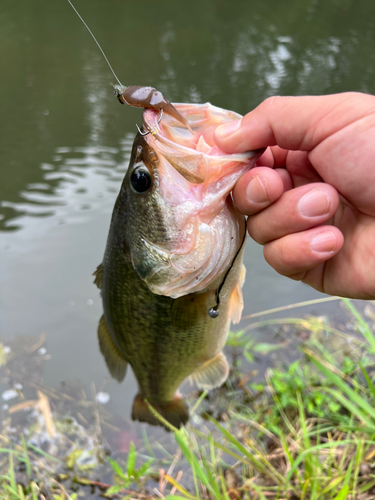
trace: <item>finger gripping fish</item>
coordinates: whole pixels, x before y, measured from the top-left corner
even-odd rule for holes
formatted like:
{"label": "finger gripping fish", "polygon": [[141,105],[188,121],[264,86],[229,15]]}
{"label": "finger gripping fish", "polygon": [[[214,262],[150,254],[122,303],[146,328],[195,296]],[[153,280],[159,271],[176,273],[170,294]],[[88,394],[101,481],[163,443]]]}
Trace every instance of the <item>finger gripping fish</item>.
{"label": "finger gripping fish", "polygon": [[[245,221],[234,205],[230,193],[239,177],[255,163],[262,151],[228,155],[218,149],[213,140],[213,133],[218,125],[240,118],[238,114],[207,104],[174,104],[175,108],[188,123],[190,130],[176,117],[168,113],[158,122],[158,109],[146,108],[143,114],[143,129],[152,133],[136,136],[129,165],[114,208],[103,263],[97,268],[95,282],[101,289],[104,313],[98,331],[100,347],[112,376],[120,382],[125,377],[127,365],[131,365],[137,380],[139,392],[134,401],[132,419],[159,425],[159,421],[148,410],[145,399],[176,428],[188,421],[188,409],[177,389],[188,376],[202,389],[210,389],[221,385],[227,377],[229,370],[223,351],[231,322],[239,322],[243,305],[241,287],[244,280],[243,253],[244,249]],[[207,313],[218,301],[218,290],[220,294],[219,316],[214,319]]]}

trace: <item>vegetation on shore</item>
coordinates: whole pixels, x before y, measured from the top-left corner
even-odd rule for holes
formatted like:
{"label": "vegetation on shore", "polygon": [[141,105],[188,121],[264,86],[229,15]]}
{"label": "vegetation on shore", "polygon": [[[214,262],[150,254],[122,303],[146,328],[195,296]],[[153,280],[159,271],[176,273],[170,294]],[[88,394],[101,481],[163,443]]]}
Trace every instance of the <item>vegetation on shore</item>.
{"label": "vegetation on shore", "polygon": [[[375,319],[375,305],[370,302],[352,302],[342,298],[339,320],[326,316],[291,317],[250,322],[243,330],[230,334],[227,349],[232,358],[232,371],[226,386],[209,394],[191,395],[191,422],[186,428],[178,430],[165,423],[171,432],[162,439],[153,439],[144,432],[142,443],[130,443],[127,451],[108,458],[100,443],[100,427],[104,422],[111,427],[110,419],[93,400],[81,405],[79,412],[88,423],[84,410],[94,414],[93,427],[87,428],[70,415],[70,424],[62,408],[54,413],[48,406],[48,401],[56,392],[39,389],[38,403],[44,427],[37,429],[35,419],[25,435],[9,430],[10,423],[3,424],[0,447],[0,498],[12,500],[25,499],[129,498],[145,499],[162,498],[169,500],[185,499],[250,500],[375,499],[375,336],[372,323]],[[48,432],[52,425],[59,438],[56,451],[51,448],[47,451],[31,443],[34,432]],[[274,356],[279,364],[268,369],[263,377],[251,372],[251,361]],[[273,343],[255,342],[253,333],[273,333]],[[299,350],[300,356],[293,354],[293,349]]]}

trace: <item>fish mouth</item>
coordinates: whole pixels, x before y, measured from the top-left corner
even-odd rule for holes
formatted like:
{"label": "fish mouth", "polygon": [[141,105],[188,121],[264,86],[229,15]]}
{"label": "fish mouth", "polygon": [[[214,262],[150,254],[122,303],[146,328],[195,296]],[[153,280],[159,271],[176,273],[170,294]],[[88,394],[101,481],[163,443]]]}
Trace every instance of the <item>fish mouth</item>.
{"label": "fish mouth", "polygon": [[219,125],[242,118],[238,114],[208,104],[178,104],[172,104],[187,121],[189,127],[165,113],[160,121],[159,110],[146,109],[143,114],[143,133],[150,132],[143,138],[156,155],[157,161],[153,163],[153,175],[159,203],[166,215],[165,229],[168,237],[162,242],[148,240],[143,242],[143,246],[147,251],[147,255],[152,255],[154,264],[144,279],[153,293],[177,298],[190,293],[199,292],[219,286],[222,275],[229,268],[244,237],[244,218],[234,206],[230,193],[238,179],[253,166],[265,149],[261,149],[238,154],[228,154],[219,149],[213,138],[214,132]]}
{"label": "fish mouth", "polygon": [[240,175],[251,168],[263,153],[265,148],[237,154],[228,154],[221,150],[215,143],[213,138],[214,132],[219,125],[243,118],[235,112],[215,107],[209,103],[203,104],[191,104],[173,103],[175,108],[186,119],[188,127],[171,116],[164,113],[161,118],[159,111],[151,109],[145,109],[143,115],[143,129],[147,135],[146,140],[159,156],[163,158],[191,184],[211,183],[216,182],[234,172],[240,170]]}

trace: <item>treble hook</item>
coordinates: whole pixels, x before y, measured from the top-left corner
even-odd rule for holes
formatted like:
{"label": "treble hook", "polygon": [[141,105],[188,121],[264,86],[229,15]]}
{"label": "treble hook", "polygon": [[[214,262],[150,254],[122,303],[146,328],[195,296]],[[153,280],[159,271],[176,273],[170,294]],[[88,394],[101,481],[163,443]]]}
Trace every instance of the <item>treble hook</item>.
{"label": "treble hook", "polygon": [[[142,136],[146,136],[152,131],[150,130],[146,132],[142,132],[137,124],[136,125],[137,129],[140,135]],[[157,125],[159,125],[161,121],[163,114],[163,109],[160,109],[160,114],[157,120]]]}

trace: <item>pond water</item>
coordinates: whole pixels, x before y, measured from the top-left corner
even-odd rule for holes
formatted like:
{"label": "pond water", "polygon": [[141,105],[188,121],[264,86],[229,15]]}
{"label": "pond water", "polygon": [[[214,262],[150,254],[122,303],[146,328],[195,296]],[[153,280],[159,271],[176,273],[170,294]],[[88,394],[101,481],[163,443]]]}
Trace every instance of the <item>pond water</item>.
{"label": "pond water", "polygon": [[[46,333],[46,347],[51,359],[45,364],[44,381],[51,386],[77,379],[89,388],[92,381],[111,395],[109,410],[129,418],[136,387],[131,372],[121,386],[110,380],[107,369],[98,347],[96,331],[102,308],[99,292],[93,284],[93,272],[102,259],[113,205],[128,162],[136,124],[141,122],[141,111],[119,105],[111,87],[113,77],[93,41],[66,1],[26,0],[2,0],[0,7],[0,55],[2,76],[0,90],[0,253],[0,339],[18,335],[37,336]],[[75,4],[98,39],[123,84],[153,85],[172,102],[208,102],[244,114],[270,95],[323,94],[350,90],[370,92],[375,91],[375,3],[370,0],[231,1],[217,0],[163,1],[136,0],[76,0]],[[248,239],[245,258],[247,277],[244,289],[245,315],[271,308],[323,296],[301,284],[279,276],[263,261],[262,248]]]}

